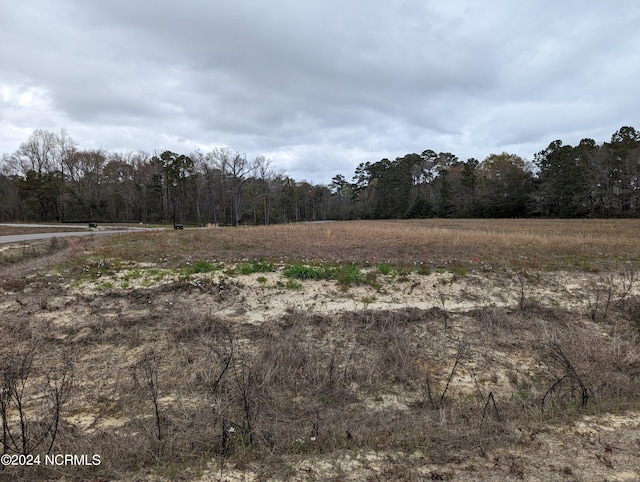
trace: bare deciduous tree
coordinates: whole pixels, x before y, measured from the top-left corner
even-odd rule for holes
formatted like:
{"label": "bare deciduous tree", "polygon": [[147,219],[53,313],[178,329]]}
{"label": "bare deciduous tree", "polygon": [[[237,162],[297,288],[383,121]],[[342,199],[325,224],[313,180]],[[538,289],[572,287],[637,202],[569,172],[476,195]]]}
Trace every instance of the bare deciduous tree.
{"label": "bare deciduous tree", "polygon": [[224,176],[229,176],[231,184],[232,221],[236,226],[240,224],[242,217],[241,203],[242,195],[242,191],[249,175],[256,171],[256,163],[249,162],[244,154],[240,154],[227,148],[217,148],[213,150],[212,155],[217,162]]}

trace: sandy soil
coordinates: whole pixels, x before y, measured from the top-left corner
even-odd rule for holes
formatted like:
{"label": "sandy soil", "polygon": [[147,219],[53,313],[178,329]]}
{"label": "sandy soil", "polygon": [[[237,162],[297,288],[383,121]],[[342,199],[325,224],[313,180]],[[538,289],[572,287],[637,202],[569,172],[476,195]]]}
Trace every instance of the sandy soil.
{"label": "sandy soil", "polygon": [[[601,274],[573,272],[535,272],[525,276],[512,272],[493,273],[489,269],[465,276],[444,272],[421,275],[413,273],[405,277],[379,275],[379,287],[356,286],[345,289],[332,281],[303,281],[299,290],[282,287],[283,278],[280,272],[230,276],[221,273],[191,276],[191,282],[195,287],[209,279],[222,287],[216,303],[212,305],[210,296],[193,291],[154,299],[149,303],[180,304],[175,298],[186,296],[191,304],[215,306],[218,314],[238,322],[260,325],[275,320],[294,309],[331,316],[361,310],[389,310],[413,307],[421,309],[439,308],[452,312],[463,312],[483,306],[507,307],[532,302],[542,305],[586,312],[590,310],[585,295],[605,283],[607,277]],[[473,453],[459,455],[465,463],[437,464],[425,463],[423,454],[417,453],[412,455],[383,453],[336,454],[326,458],[291,458],[290,463],[296,474],[295,480],[382,480],[397,473],[407,472],[417,479],[438,480],[610,480],[625,481],[640,480],[640,413],[630,413],[597,417],[585,415],[582,420],[567,426],[546,428],[536,434],[512,429],[528,441],[526,451],[516,447],[486,454],[480,447]],[[263,480],[260,466],[242,469],[212,468],[196,479],[201,481],[228,480]],[[401,410],[411,401],[404,397],[391,395],[367,403],[370,410],[380,409],[390,405]],[[471,366],[456,377],[454,391],[459,394],[475,391]],[[504,360],[496,365],[504,367],[515,366],[522,372],[535,370],[535,360]],[[510,390],[507,369],[497,370],[494,390]],[[84,295],[101,292],[105,279],[101,283],[87,283],[75,289]],[[146,281],[142,278],[133,282],[130,288],[142,288]],[[171,284],[176,279],[168,275],[161,283]],[[493,356],[498,360],[502,355],[497,351]],[[126,278],[127,270],[117,276]]]}
{"label": "sandy soil", "polygon": [[[131,263],[114,273],[80,281],[51,271],[38,282],[60,284],[59,294],[40,300],[37,288],[6,280],[0,298],[0,309],[6,313],[28,313],[33,319],[50,324],[52,332],[65,342],[81,343],[90,338],[92,329],[88,321],[99,306],[105,327],[111,318],[136,321],[150,318],[159,311],[189,306],[216,314],[235,323],[259,326],[270,323],[295,310],[331,316],[367,310],[423,309],[439,308],[455,315],[481,307],[516,307],[530,303],[588,314],[593,302],[591,294],[603,289],[611,278],[601,274],[574,272],[497,273],[482,267],[472,273],[461,276],[446,272],[402,276],[378,274],[376,286],[360,285],[345,289],[333,281],[301,281],[298,287],[287,287],[285,279],[280,272],[233,275],[220,271],[183,277],[171,270],[162,270],[150,264],[138,265]],[[278,462],[290,466],[291,480],[595,480],[625,481],[640,480],[640,413],[586,415],[574,422],[559,426],[542,426],[537,432],[515,426],[508,428],[523,444],[486,452],[481,445],[465,453],[453,454],[450,462],[434,464],[421,453],[342,452],[319,456],[292,455]],[[525,354],[518,361],[495,349],[489,362],[495,365],[490,384],[494,393],[510,397],[512,371],[531,373],[538,369],[536,362]],[[265,474],[263,465],[250,462],[241,468],[222,466],[214,461],[206,470],[185,477],[204,482],[221,480],[238,481],[277,480]],[[68,421],[89,433],[99,430],[118,430],[121,424],[118,413],[100,417],[88,407],[69,416]],[[134,357],[137,349],[109,346],[97,347],[85,360],[92,365],[89,374],[106,370],[113,357]],[[452,387],[452,393],[463,396],[476,390],[475,372],[479,367],[471,363],[458,373]],[[410,397],[390,394],[363,402],[372,411],[390,407],[404,411],[412,401]],[[106,388],[109,382],[86,374],[79,381],[86,399]],[[462,333],[466,330],[453,316],[449,329]],[[129,299],[110,296],[112,292],[129,293]],[[615,281],[616,293],[624,289],[621,281]],[[170,397],[159,401],[165,406],[173,403]],[[203,285],[213,286],[215,291],[198,289]],[[639,295],[635,287],[628,295]],[[146,480],[159,480],[156,474]]]}

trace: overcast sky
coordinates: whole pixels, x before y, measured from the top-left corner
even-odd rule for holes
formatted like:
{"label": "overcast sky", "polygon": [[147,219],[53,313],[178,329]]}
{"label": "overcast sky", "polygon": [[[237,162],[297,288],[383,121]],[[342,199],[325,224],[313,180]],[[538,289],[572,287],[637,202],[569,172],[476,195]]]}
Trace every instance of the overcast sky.
{"label": "overcast sky", "polygon": [[0,0],[0,153],[13,153],[34,129],[66,130],[81,148],[92,149],[192,152],[224,145],[251,158],[263,154],[293,179],[327,184],[338,172],[350,179],[357,164],[429,150],[455,153],[461,160],[507,151],[529,159],[556,138],[573,145],[585,137],[606,142],[620,126],[640,127],[640,2],[633,0],[587,1],[541,0],[170,0]]}

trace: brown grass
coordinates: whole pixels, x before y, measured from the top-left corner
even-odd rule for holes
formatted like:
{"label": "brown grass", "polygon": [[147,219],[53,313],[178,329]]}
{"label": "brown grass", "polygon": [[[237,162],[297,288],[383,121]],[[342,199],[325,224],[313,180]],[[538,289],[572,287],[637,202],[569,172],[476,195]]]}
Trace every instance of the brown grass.
{"label": "brown grass", "polygon": [[[241,279],[225,281],[223,297],[220,284],[192,290],[181,281],[131,290],[113,288],[89,295],[71,287],[79,258],[110,258],[109,269],[117,271],[120,258],[179,266],[191,261],[269,258],[281,263],[312,262],[404,265],[482,267],[518,265],[555,269],[610,269],[622,260],[638,263],[637,221],[431,221],[356,222],[146,233],[91,240],[73,240],[65,250],[1,269],[0,357],[4,378],[17,347],[37,346],[36,360],[24,386],[26,410],[37,428],[43,380],[67,360],[73,367],[73,390],[61,410],[62,421],[53,449],[54,453],[101,454],[101,467],[13,468],[0,469],[0,480],[72,479],[166,479],[188,480],[210,466],[221,473],[229,468],[261,474],[262,480],[305,479],[343,480],[355,477],[341,465],[346,455],[380,454],[380,467],[369,480],[549,478],[559,469],[541,463],[550,453],[538,434],[550,432],[573,433],[569,427],[583,416],[640,410],[640,299],[635,292],[622,297],[616,288],[604,315],[589,317],[582,308],[572,311],[514,297],[512,306],[481,306],[456,312],[442,308],[350,311],[330,315],[293,309],[257,325],[240,315],[224,318],[216,314],[222,307],[243,305]],[[633,465],[611,456],[610,444],[619,452],[637,450],[637,435],[623,447],[618,433],[602,431],[597,439],[598,456],[621,469]],[[569,449],[562,470],[570,475],[574,453],[591,442],[562,435]],[[518,293],[517,280],[505,274],[499,279]],[[14,409],[8,411],[12,431],[19,427]],[[600,459],[590,452],[585,459],[597,464]],[[324,473],[314,461],[329,463]],[[67,269],[50,271],[53,262]],[[307,459],[312,472],[299,465]]]}
{"label": "brown grass", "polygon": [[85,225],[81,226],[76,226],[62,225],[54,227],[40,227],[6,226],[0,225],[0,236],[17,235],[38,233],[63,232],[77,232],[79,229],[87,227]]}
{"label": "brown grass", "polygon": [[546,269],[577,269],[591,271],[606,269],[623,260],[640,261],[640,220],[423,220],[419,221],[364,221],[300,224],[149,233],[119,236],[109,239],[96,253],[101,256],[153,262],[164,261],[175,265],[197,260],[239,260],[265,258],[286,263],[303,261],[336,263],[353,262],[367,266],[383,262],[398,265],[420,265],[434,267],[447,267],[454,265],[472,268],[484,263],[499,266],[519,266]]}
{"label": "brown grass", "polygon": [[[25,308],[37,315],[26,321],[17,313],[6,315],[1,337],[23,344],[38,340],[38,359],[25,392],[37,397],[40,377],[64,355],[74,362],[74,391],[63,411],[64,422],[54,449],[59,452],[102,454],[102,467],[56,469],[68,477],[126,477],[143,469],[166,475],[179,468],[179,472],[191,473],[204,463],[259,466],[264,475],[279,479],[292,470],[291,460],[301,456],[331,458],[331,453],[373,451],[412,456],[418,452],[427,463],[441,466],[440,472],[473,470],[474,454],[505,449],[516,443],[524,449],[537,447],[535,439],[522,439],[511,428],[534,433],[542,423],[565,423],[584,413],[637,409],[640,390],[635,379],[640,365],[634,328],[625,314],[634,313],[636,300],[611,314],[610,324],[617,323],[616,339],[608,326],[584,325],[582,315],[533,307],[524,311],[489,308],[468,313],[446,313],[440,310],[361,311],[330,318],[296,311],[258,327],[221,319],[189,306],[189,300],[176,297],[173,311],[154,303],[148,315],[125,321],[128,312],[139,311],[135,300],[115,297],[103,299],[100,311],[75,319],[73,324],[57,329],[45,315],[57,309],[28,300]],[[409,464],[404,475],[388,474],[386,480],[414,480],[420,472]],[[587,407],[581,407],[575,380],[584,384],[590,394]],[[76,299],[74,310],[92,307],[93,299]],[[94,420],[88,429],[74,425],[75,416]],[[57,476],[48,468],[37,473],[45,479]],[[567,372],[566,360],[577,375],[561,380]],[[149,388],[149,374],[154,372],[155,395]],[[10,467],[1,476],[14,477],[18,472]],[[552,347],[560,347],[565,360],[559,359]],[[1,352],[10,354],[12,345],[6,345]]]}

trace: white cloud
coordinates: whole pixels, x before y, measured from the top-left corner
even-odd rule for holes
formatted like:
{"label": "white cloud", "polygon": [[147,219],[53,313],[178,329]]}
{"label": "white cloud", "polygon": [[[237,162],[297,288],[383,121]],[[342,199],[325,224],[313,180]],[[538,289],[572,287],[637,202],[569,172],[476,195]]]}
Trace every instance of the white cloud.
{"label": "white cloud", "polygon": [[197,147],[225,145],[250,157],[264,153],[291,176],[326,183],[339,171],[349,178],[357,164],[429,149],[452,152],[464,159],[507,150],[528,159],[554,139],[577,142],[576,135],[605,140],[622,125],[634,125],[640,105],[635,86],[640,70],[639,4],[626,0],[601,3],[497,0],[492,2],[407,0],[400,2],[274,0],[266,3],[245,0],[125,1],[78,2],[70,0],[17,2],[12,0],[0,6],[0,100],[0,152],[13,152],[33,128],[66,129],[83,147],[155,151],[166,148],[186,152]]}

